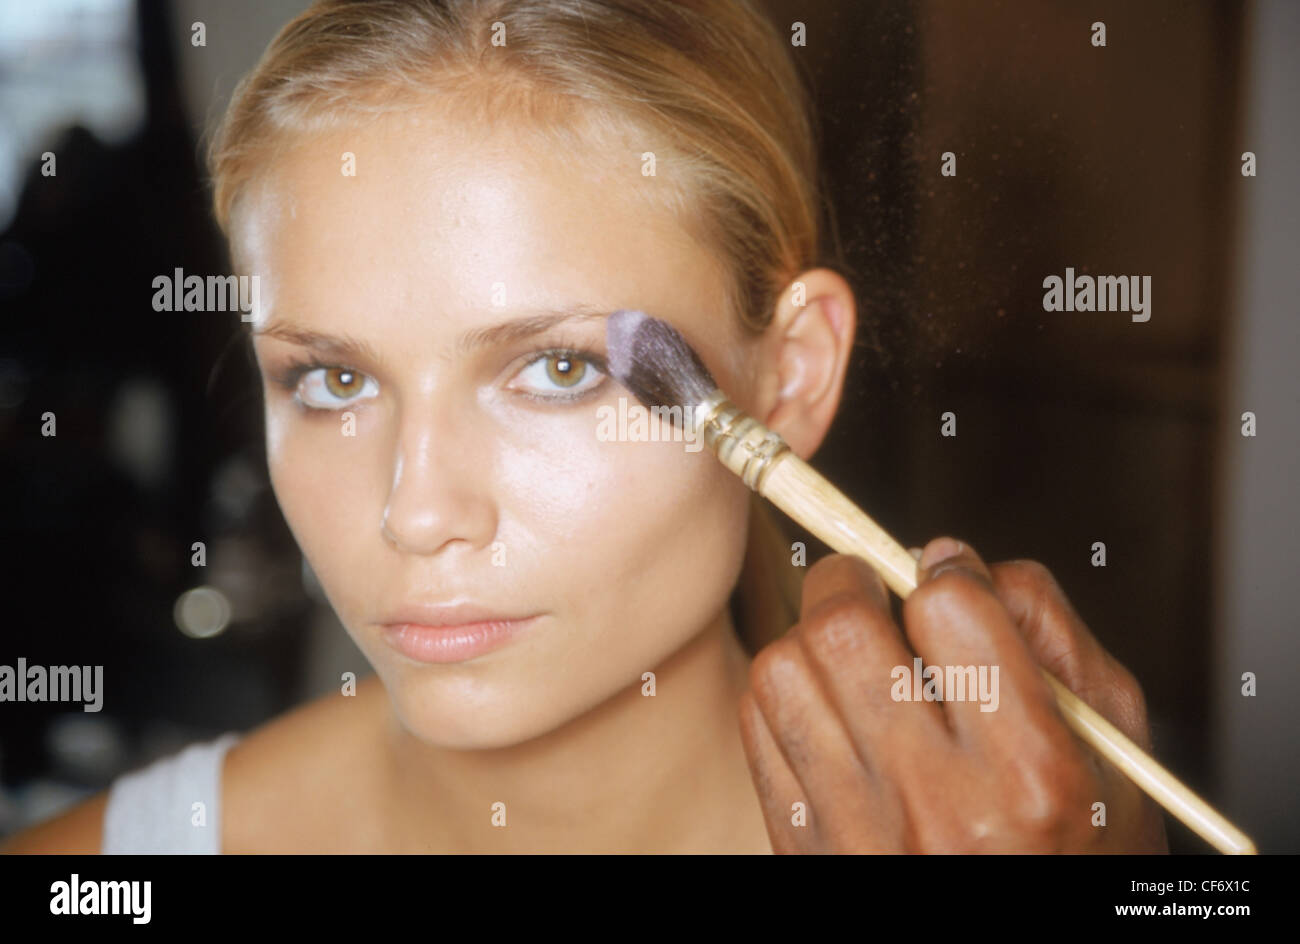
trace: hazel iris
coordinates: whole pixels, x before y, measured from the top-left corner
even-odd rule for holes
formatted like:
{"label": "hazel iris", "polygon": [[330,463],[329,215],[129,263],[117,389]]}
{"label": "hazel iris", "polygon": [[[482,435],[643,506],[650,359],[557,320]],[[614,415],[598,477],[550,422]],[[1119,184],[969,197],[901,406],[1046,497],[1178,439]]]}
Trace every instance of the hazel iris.
{"label": "hazel iris", "polygon": [[558,386],[565,387],[576,386],[583,378],[587,368],[586,363],[569,355],[548,355],[546,359],[547,378]]}
{"label": "hazel iris", "polygon": [[361,392],[364,385],[364,377],[359,372],[344,368],[329,368],[324,373],[324,383],[330,394],[341,399],[346,399],[355,396]]}

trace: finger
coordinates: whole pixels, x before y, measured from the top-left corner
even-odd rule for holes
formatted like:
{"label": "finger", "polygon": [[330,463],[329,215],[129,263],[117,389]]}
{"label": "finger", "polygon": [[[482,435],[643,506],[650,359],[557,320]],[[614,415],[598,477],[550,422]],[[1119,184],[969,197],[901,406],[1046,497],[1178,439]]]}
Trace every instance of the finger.
{"label": "finger", "polygon": [[[1144,697],[1136,679],[1105,650],[1083,622],[1048,569],[1036,561],[1020,560],[996,564],[991,570],[999,594],[1038,661],[1072,691],[1112,723],[1144,751],[1153,751]],[[1112,803],[1115,824],[1121,828],[1126,817],[1138,825],[1136,835],[1142,848],[1153,848],[1164,825],[1148,798],[1138,795],[1131,803]],[[1125,776],[1090,750],[1086,752],[1090,765],[1107,782],[1106,795],[1118,798],[1135,790]]]}
{"label": "finger", "polygon": [[[1061,719],[1054,695],[1041,675],[1037,661],[996,592],[990,571],[970,545],[952,538],[937,538],[927,544],[919,564],[919,585],[903,604],[905,631],[915,650],[924,658],[931,681],[929,692],[941,695],[944,714],[963,743],[1009,756],[1036,747],[1048,748],[1062,737]],[[1028,741],[1036,734],[1043,743],[1035,746]]]}
{"label": "finger", "polygon": [[1015,560],[992,565],[991,573],[997,592],[1036,659],[1072,691],[1115,725],[1138,745],[1149,751],[1151,747],[1145,700],[1140,686],[1130,672],[1108,653],[1080,617],[1049,570],[1036,560]]}
{"label": "finger", "polygon": [[808,571],[803,581],[800,611],[800,621],[805,620],[811,611],[826,601],[837,597],[864,594],[867,601],[881,609],[888,610],[888,591],[879,573],[860,557],[843,554],[830,554],[815,562]]}
{"label": "finger", "polygon": [[802,620],[790,633],[799,642],[853,744],[858,758],[879,782],[906,782],[935,773],[953,746],[939,705],[897,698],[899,671],[913,667],[915,658],[888,609],[884,583],[861,558],[847,555],[832,555],[817,562],[804,579]]}
{"label": "finger", "polygon": [[787,636],[765,647],[753,660],[750,675],[752,696],[781,755],[804,792],[816,834],[842,848],[860,848],[871,841],[871,826],[876,822],[877,784],[861,763],[843,721],[828,700],[804,652],[795,639]]}
{"label": "finger", "polygon": [[751,692],[747,691],[740,698],[739,713],[742,741],[773,851],[779,854],[813,851],[815,837],[808,832],[808,827],[794,825],[795,803],[808,803],[806,793],[783,756]]}

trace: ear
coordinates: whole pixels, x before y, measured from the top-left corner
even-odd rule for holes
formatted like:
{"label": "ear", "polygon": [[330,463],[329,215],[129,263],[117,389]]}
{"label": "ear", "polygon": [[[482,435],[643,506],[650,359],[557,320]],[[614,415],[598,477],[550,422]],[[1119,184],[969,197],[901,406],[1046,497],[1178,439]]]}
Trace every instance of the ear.
{"label": "ear", "polygon": [[798,456],[808,459],[821,445],[839,406],[856,328],[856,308],[852,291],[846,280],[832,269],[818,268],[803,272],[782,292],[772,321],[764,333],[760,356],[765,360],[757,397],[758,415],[767,426],[782,436]]}

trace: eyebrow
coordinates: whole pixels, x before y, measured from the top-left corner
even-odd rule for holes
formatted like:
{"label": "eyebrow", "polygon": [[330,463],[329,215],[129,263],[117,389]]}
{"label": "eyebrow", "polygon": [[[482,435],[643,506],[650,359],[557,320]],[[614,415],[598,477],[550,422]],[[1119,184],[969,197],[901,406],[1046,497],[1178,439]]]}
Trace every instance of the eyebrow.
{"label": "eyebrow", "polygon": [[[559,324],[571,321],[593,321],[608,317],[612,312],[586,305],[572,305],[559,309],[538,311],[508,321],[469,330],[461,334],[456,343],[457,353],[466,354],[478,348],[515,342],[540,334]],[[365,358],[377,363],[382,359],[369,343],[348,335],[331,335],[318,332],[287,322],[273,322],[262,329],[254,329],[254,336],[267,336],[312,349],[322,354],[342,358]]]}
{"label": "eyebrow", "polygon": [[461,335],[457,342],[457,350],[464,355],[477,348],[514,342],[540,334],[559,324],[571,321],[592,321],[608,317],[612,312],[585,305],[573,305],[560,309],[537,312],[494,325],[469,330]]}
{"label": "eyebrow", "polygon": [[252,333],[255,337],[266,336],[311,349],[319,354],[344,360],[354,360],[365,359],[376,363],[381,361],[375,349],[368,343],[348,335],[330,335],[310,330],[288,322],[274,322],[263,328],[254,329]]}

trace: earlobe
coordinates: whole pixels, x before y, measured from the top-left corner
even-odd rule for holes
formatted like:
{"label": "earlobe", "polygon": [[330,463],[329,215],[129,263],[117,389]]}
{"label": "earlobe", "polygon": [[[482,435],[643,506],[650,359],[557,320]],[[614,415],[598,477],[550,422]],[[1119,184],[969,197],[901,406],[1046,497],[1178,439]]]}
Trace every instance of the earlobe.
{"label": "earlobe", "polygon": [[845,279],[830,269],[820,268],[801,273],[782,294],[769,330],[766,354],[775,367],[774,381],[765,392],[765,423],[783,437],[800,457],[809,458],[822,443],[840,402],[856,326],[856,309],[852,291]]}

